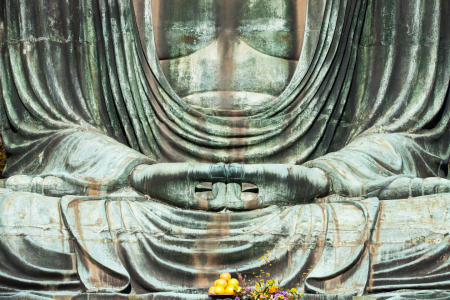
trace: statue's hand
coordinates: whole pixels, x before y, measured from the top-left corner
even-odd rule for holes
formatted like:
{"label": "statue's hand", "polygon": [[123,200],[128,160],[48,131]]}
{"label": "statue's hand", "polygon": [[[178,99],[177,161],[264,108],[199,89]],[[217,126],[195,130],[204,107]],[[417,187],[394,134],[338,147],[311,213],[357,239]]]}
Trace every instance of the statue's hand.
{"label": "statue's hand", "polygon": [[[215,164],[166,163],[168,164],[142,165],[137,167],[130,176],[130,184],[139,191],[163,202],[187,209],[220,210],[224,208],[235,210],[250,210],[273,205],[289,205],[309,202],[314,198],[326,195],[329,191],[329,179],[321,169],[279,164],[243,165],[233,164],[229,165],[221,164]],[[257,186],[248,188],[249,183]],[[205,186],[199,184],[205,182]]]}
{"label": "statue's hand", "polygon": [[[315,198],[327,195],[330,189],[330,185],[329,180],[325,172],[317,168],[309,168],[295,165],[275,164],[241,165],[233,164],[227,166],[227,196],[226,206],[230,209],[246,210],[264,207],[271,205],[289,205],[309,202]],[[257,186],[257,196],[253,199],[249,200],[243,199],[242,193],[238,196],[241,191],[240,187],[235,187],[235,195],[230,196],[230,189],[232,183],[241,184],[249,183]],[[229,199],[234,198],[234,201]]]}
{"label": "statue's hand", "polygon": [[[135,168],[130,177],[130,183],[132,187],[149,196],[175,206],[188,209],[217,210],[225,208],[225,197],[217,197],[218,194],[225,194],[226,169],[225,164],[211,164],[169,163],[162,163],[153,165],[141,165]],[[205,193],[201,193],[204,197],[199,197],[196,191],[196,186],[203,182],[214,183],[209,194],[205,197]]]}

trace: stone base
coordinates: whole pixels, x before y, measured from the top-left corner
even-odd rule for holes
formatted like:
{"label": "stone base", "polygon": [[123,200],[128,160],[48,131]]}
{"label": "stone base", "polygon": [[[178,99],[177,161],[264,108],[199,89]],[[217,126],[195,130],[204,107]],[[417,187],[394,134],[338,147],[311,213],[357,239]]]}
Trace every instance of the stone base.
{"label": "stone base", "polygon": [[[6,299],[23,300],[46,300],[50,299],[63,300],[210,300],[214,299],[207,296],[199,294],[165,293],[156,293],[136,295],[137,294],[124,294],[102,293],[54,293],[32,292],[9,292],[7,293],[0,293],[0,300]],[[353,300],[353,296],[337,295],[330,295],[308,294],[303,296],[302,300]]]}
{"label": "stone base", "polygon": [[[25,300],[46,300],[50,299],[63,300],[146,300],[207,300],[212,299],[205,295],[197,294],[167,293],[154,293],[137,295],[133,294],[94,293],[55,293],[33,292],[5,292],[0,294],[0,300],[4,299]],[[333,295],[305,294],[301,300],[395,300],[428,299],[450,299],[450,291],[432,290],[426,291],[402,290],[395,292],[363,296]]]}

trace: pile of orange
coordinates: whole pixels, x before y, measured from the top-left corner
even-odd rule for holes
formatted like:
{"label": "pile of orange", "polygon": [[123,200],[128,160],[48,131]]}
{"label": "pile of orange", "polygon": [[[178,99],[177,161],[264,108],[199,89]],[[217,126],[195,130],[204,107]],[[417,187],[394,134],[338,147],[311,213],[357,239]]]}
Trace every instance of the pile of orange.
{"label": "pile of orange", "polygon": [[216,294],[233,294],[241,289],[241,287],[239,287],[239,282],[237,279],[231,278],[231,274],[229,273],[223,273],[221,274],[220,275],[220,279],[219,279],[214,282],[214,286],[210,287],[209,292],[209,293]]}

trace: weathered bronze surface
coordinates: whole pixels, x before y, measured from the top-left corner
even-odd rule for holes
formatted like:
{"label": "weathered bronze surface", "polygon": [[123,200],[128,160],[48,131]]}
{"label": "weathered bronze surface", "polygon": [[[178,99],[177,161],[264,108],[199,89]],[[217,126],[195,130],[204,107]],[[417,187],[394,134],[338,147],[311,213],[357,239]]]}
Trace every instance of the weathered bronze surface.
{"label": "weathered bronze surface", "polygon": [[[289,286],[305,291],[304,299],[373,299],[448,298],[450,263],[450,182],[447,178],[450,153],[450,0],[0,0],[0,115],[2,136],[8,158],[0,185],[0,298],[31,299],[207,299],[203,294],[222,271],[239,272],[250,277],[262,269]],[[258,260],[269,251],[273,254],[266,263]]]}

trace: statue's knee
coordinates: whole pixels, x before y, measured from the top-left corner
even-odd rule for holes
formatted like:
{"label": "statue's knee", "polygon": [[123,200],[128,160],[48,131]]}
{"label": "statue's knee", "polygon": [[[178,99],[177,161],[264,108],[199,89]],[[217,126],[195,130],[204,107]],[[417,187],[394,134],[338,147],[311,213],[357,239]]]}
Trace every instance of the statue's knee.
{"label": "statue's knee", "polygon": [[39,194],[49,196],[60,197],[66,195],[86,195],[86,188],[84,187],[75,185],[67,181],[57,177],[53,176],[48,176],[44,178],[40,177],[33,177],[25,175],[16,175],[7,179],[4,183],[4,188],[10,189],[17,192],[27,192]]}
{"label": "statue's knee", "polygon": [[423,179],[421,178],[399,178],[393,181],[380,192],[379,197],[381,200],[398,199],[402,199],[412,197],[424,196],[429,195],[435,194],[446,193],[450,192],[450,180],[438,177],[431,177]]}

